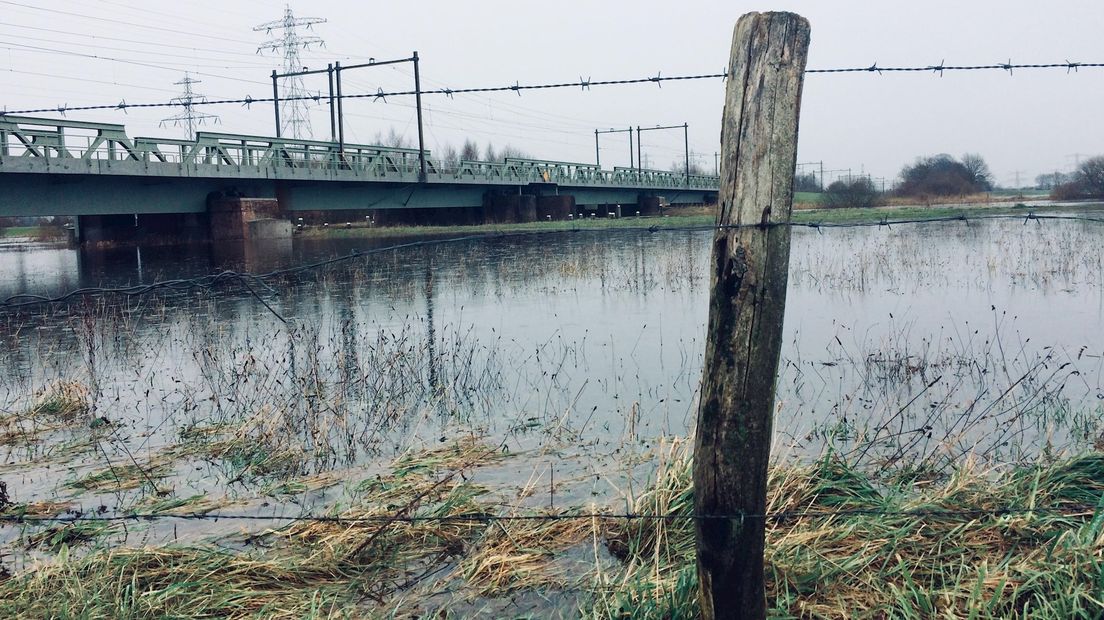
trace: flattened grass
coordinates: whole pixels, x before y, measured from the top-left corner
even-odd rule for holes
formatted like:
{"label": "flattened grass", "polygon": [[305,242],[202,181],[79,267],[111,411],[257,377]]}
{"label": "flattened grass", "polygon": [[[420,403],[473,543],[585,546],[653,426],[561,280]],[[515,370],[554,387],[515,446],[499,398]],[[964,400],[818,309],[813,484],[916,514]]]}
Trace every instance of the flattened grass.
{"label": "flattened grass", "polygon": [[[890,485],[832,459],[807,467],[774,467],[770,473],[768,511],[794,517],[767,523],[766,566],[771,617],[830,618],[860,617],[945,618],[1099,618],[1104,611],[1104,516],[1087,506],[1101,506],[1104,495],[1104,455],[1092,454],[1078,458],[998,472],[965,467],[941,483],[923,482]],[[612,521],[606,535],[610,550],[622,560],[622,571],[598,581],[591,613],[594,617],[697,618],[693,531],[691,521]],[[693,501],[688,450],[680,445],[671,450],[652,487],[634,501],[632,509],[641,513],[664,512],[691,514]],[[932,516],[930,511],[966,511],[959,517]],[[826,511],[854,511],[836,516],[801,516]],[[1058,507],[1069,511],[1022,511]]]}
{"label": "flattened grass", "polygon": [[[80,558],[70,556],[67,545],[83,541],[74,537],[83,531],[47,528],[37,534],[36,543],[58,547],[57,559],[0,582],[0,617],[70,617],[329,618],[362,617],[379,608],[390,597],[416,585],[427,572],[451,567],[480,537],[487,525],[478,521],[392,521],[387,518],[399,512],[409,516],[448,516],[486,513],[493,507],[476,501],[486,490],[452,473],[502,459],[502,454],[471,439],[446,447],[400,458],[391,471],[365,481],[354,504],[333,514],[349,521],[296,521],[278,529],[247,537],[241,551],[227,551],[226,545],[100,549]],[[196,513],[196,501],[157,505],[166,510]]]}
{"label": "flattened grass", "polygon": [[[389,470],[363,480],[345,506],[332,510],[342,521],[293,521],[281,527],[196,547],[98,548],[77,559],[68,548],[113,533],[66,525],[34,532],[31,544],[60,551],[54,560],[0,582],[0,617],[332,618],[449,613],[454,602],[507,601],[536,594],[551,600],[560,594],[581,597],[580,615],[593,618],[697,618],[693,523],[687,519],[580,519],[485,521],[472,516],[504,514],[498,496],[459,473],[511,457],[476,441],[468,440],[398,458]],[[1104,505],[1104,455],[1088,454],[1077,458],[999,470],[967,466],[936,481],[869,474],[830,457],[812,465],[772,467],[769,480],[768,512],[788,514],[788,518],[768,521],[766,567],[772,618],[900,617],[905,618],[1096,618],[1104,615],[1104,516],[1093,507]],[[611,512],[689,515],[693,505],[688,442],[678,441],[663,446],[652,485]],[[158,501],[155,509],[193,514],[206,508],[199,497]],[[395,514],[407,517],[464,517],[456,520],[394,519]],[[594,508],[570,508],[553,516],[594,512]],[[507,507],[505,514],[541,515]],[[960,516],[940,516],[934,511],[957,511]]]}

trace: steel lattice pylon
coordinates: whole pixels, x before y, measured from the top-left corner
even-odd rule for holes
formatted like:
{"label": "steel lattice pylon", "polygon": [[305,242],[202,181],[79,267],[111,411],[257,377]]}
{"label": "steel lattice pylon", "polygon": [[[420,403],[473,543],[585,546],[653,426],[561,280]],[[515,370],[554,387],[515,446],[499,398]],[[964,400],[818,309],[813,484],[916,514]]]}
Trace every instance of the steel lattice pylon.
{"label": "steel lattice pylon", "polygon": [[[311,45],[324,46],[323,39],[314,35],[306,36],[300,35],[298,28],[303,27],[310,29],[314,24],[325,23],[326,19],[313,17],[299,18],[295,17],[291,7],[287,5],[282,19],[272,21],[256,26],[252,30],[270,33],[276,30],[283,30],[282,35],[262,43],[258,48],[258,53],[266,51],[282,53],[284,61],[284,73],[294,73],[304,69],[299,56],[300,49],[308,49]],[[287,102],[281,125],[281,134],[296,139],[310,139],[312,134],[307,106],[306,93],[301,76],[283,77],[281,98]]]}
{"label": "steel lattice pylon", "polygon": [[187,136],[189,140],[194,140],[196,136],[195,129],[197,125],[202,125],[209,121],[219,123],[219,116],[196,111],[194,106],[208,103],[206,96],[194,92],[192,86],[202,81],[191,78],[187,72],[183,79],[173,84],[184,86],[184,93],[170,101],[184,108],[183,112],[161,120],[161,125],[171,124],[175,126],[184,126],[187,130]]}

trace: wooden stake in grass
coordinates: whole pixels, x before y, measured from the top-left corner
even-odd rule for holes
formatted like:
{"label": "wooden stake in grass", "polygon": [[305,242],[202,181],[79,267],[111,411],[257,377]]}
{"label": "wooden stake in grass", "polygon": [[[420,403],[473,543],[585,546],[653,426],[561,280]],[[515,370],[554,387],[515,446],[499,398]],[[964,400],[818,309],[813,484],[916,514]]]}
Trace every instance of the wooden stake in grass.
{"label": "wooden stake in grass", "polygon": [[[713,245],[713,267],[706,353],[696,434],[693,479],[697,515],[763,515],[766,502],[767,470],[772,429],[775,381],[781,345],[789,255],[793,186],[801,93],[810,35],[808,21],[793,13],[749,13],[740,18],[734,30],[722,127],[720,210]],[[760,516],[741,519],[699,519],[695,525],[702,618],[766,618],[766,605],[763,575],[764,521]]]}

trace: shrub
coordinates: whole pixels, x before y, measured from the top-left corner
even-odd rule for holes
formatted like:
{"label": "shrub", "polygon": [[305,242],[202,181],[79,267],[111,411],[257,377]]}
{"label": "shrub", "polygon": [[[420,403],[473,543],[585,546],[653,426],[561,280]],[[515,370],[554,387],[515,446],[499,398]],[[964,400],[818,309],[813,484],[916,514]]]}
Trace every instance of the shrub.
{"label": "shrub", "polygon": [[881,197],[869,177],[857,177],[848,181],[838,180],[829,185],[824,194],[822,204],[829,208],[867,208],[877,206]]}

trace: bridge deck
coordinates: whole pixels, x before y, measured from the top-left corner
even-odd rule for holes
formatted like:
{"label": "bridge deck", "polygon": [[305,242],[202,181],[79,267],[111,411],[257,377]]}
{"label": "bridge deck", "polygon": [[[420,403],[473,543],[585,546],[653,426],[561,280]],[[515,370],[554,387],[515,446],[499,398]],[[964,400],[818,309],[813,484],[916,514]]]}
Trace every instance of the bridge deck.
{"label": "bridge deck", "polygon": [[[408,183],[419,182],[420,165],[419,150],[368,145],[346,145],[340,150],[337,143],[206,132],[200,132],[194,141],[142,137],[130,138],[122,125],[0,115],[0,173],[107,175],[168,178]],[[465,161],[447,163],[435,158],[426,150],[426,183],[456,185],[509,186],[544,184],[566,187],[627,190],[716,190],[719,180],[713,176],[687,175],[675,172],[621,168],[606,171],[592,164],[508,158],[501,162]]]}

